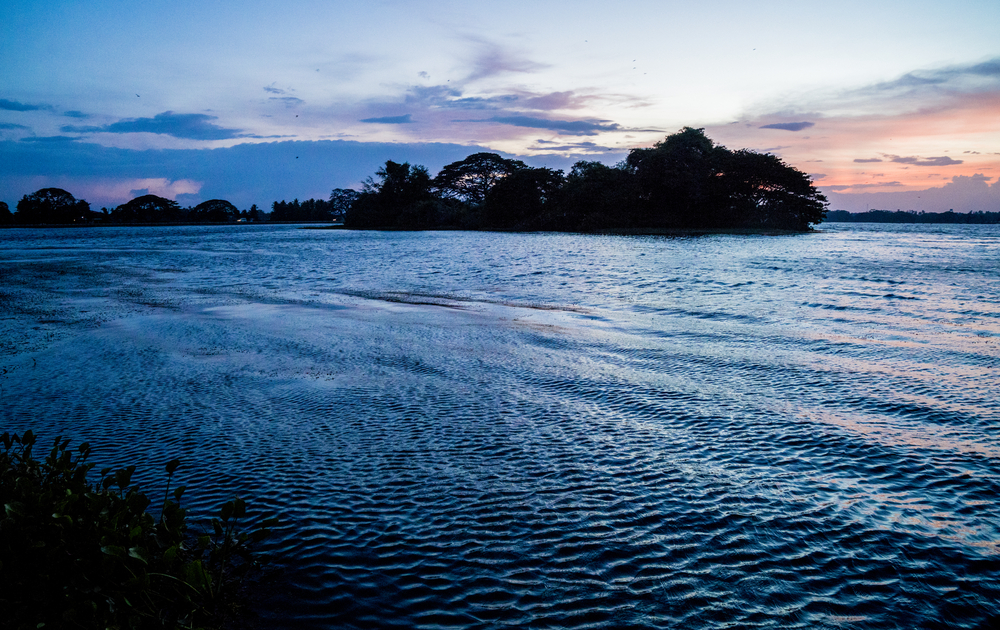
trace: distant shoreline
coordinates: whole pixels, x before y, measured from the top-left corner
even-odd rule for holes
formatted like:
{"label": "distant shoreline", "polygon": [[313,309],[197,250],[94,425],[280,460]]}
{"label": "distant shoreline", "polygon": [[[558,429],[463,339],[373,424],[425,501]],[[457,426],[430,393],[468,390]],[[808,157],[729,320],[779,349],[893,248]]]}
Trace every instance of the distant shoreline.
{"label": "distant shoreline", "polygon": [[472,229],[456,227],[446,227],[423,229],[401,228],[355,228],[338,224],[322,226],[305,226],[299,229],[314,230],[338,230],[343,229],[361,231],[458,231],[479,232],[540,233],[563,233],[613,235],[653,235],[676,236],[689,236],[723,234],[742,235],[788,235],[813,233],[818,230],[812,229],[804,231],[796,230],[760,228],[630,228],[602,229],[587,231],[543,230],[479,229]]}

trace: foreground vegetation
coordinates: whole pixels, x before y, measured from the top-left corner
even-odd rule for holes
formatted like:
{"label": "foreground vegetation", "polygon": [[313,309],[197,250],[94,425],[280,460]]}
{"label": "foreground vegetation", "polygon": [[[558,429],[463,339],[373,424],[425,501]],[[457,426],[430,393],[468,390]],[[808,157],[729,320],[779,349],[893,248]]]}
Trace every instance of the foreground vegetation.
{"label": "foreground vegetation", "polygon": [[5,433],[0,437],[0,609],[4,628],[220,628],[245,613],[243,592],[260,568],[260,558],[253,553],[251,545],[265,537],[277,520],[265,520],[260,528],[248,534],[236,532],[239,519],[245,516],[245,503],[239,499],[226,502],[211,523],[211,532],[191,536],[180,502],[184,487],[170,491],[170,480],[180,461],[174,460],[166,465],[168,480],[158,519],[147,511],[152,501],[130,483],[135,467],[101,470],[96,484],[89,483],[87,477],[94,465],[86,462],[91,450],[86,442],[71,452],[66,441],[57,438],[43,461],[33,457],[37,437],[29,430],[20,435]]}

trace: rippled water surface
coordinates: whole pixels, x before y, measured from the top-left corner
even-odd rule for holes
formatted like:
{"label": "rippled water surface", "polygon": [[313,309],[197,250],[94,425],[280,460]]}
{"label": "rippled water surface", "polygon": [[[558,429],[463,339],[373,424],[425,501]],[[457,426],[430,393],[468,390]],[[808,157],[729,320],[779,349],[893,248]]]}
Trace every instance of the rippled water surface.
{"label": "rippled water surface", "polygon": [[266,626],[297,628],[848,628],[985,627],[1000,614],[1000,232],[998,226],[888,226],[828,223],[820,233],[792,236],[715,236],[687,238],[437,232],[360,232],[263,226],[0,230],[0,391],[0,428],[89,441],[102,464],[136,464],[144,488],[162,488],[162,463],[177,455],[195,517],[237,493],[261,516],[279,515],[283,523],[268,543],[283,571],[280,584],[264,597]]}

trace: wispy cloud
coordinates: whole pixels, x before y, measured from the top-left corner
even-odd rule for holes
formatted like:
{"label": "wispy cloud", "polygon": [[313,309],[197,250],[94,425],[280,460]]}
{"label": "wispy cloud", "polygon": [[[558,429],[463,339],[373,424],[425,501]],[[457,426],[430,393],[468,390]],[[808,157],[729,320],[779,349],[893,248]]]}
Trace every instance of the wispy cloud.
{"label": "wispy cloud", "polygon": [[527,59],[513,51],[494,43],[481,40],[474,40],[478,45],[479,51],[474,58],[471,71],[465,79],[466,83],[506,73],[530,73],[545,69],[547,65]]}
{"label": "wispy cloud", "polygon": [[831,190],[840,191],[850,189],[880,188],[889,187],[900,187],[904,185],[901,182],[897,181],[888,182],[868,183],[848,185],[835,185],[825,186]]}
{"label": "wispy cloud", "polygon": [[415,85],[407,87],[403,101],[407,106],[449,109],[519,111],[548,111],[574,109],[583,107],[595,98],[572,91],[538,92],[522,89],[498,89],[487,95],[466,96],[463,87],[457,85],[437,85],[427,86]]}
{"label": "wispy cloud", "polygon": [[27,126],[13,123],[0,123],[0,129],[30,129]]}
{"label": "wispy cloud", "polygon": [[[942,68],[915,70],[890,81],[876,83],[852,89],[805,95],[799,101],[800,111],[821,111],[827,116],[852,115],[872,115],[881,116],[950,107],[956,102],[1000,92],[1000,57],[981,63],[951,66]],[[787,102],[780,107],[789,107]]]}
{"label": "wispy cloud", "polygon": [[52,109],[50,105],[46,105],[28,104],[6,99],[0,99],[0,110],[17,111],[25,111],[48,110]]}
{"label": "wispy cloud", "polygon": [[46,144],[58,144],[74,142],[78,140],[79,138],[71,136],[47,136],[41,137],[33,136],[31,137],[26,137],[21,139],[21,142],[39,143]]}
{"label": "wispy cloud", "polygon": [[621,148],[617,148],[600,145],[594,142],[582,142],[562,143],[541,139],[535,141],[539,146],[533,146],[528,148],[529,151],[538,152],[549,152],[556,153],[573,152],[577,153],[586,152],[621,151]]}
{"label": "wispy cloud", "polygon": [[240,130],[223,128],[211,122],[218,117],[202,114],[178,114],[168,110],[151,118],[126,119],[103,126],[64,126],[59,129],[66,133],[93,133],[100,132],[120,134],[135,133],[149,133],[165,135],[183,139],[200,140],[224,140],[245,137]]}
{"label": "wispy cloud", "polygon": [[955,160],[947,156],[932,157],[928,158],[914,157],[906,157],[894,155],[884,155],[888,160],[895,163],[907,164],[919,166],[945,166],[962,164],[964,160]]}
{"label": "wispy cloud", "polygon": [[791,122],[789,123],[776,123],[763,125],[758,128],[762,129],[776,129],[796,132],[816,125],[812,122]]}
{"label": "wispy cloud", "polygon": [[891,81],[878,83],[858,91],[894,93],[933,88],[947,87],[966,90],[995,86],[1000,80],[1000,58],[969,65],[951,66],[943,68],[913,71]]}
{"label": "wispy cloud", "polygon": [[388,124],[407,124],[415,122],[411,118],[411,114],[407,114],[403,115],[368,118],[359,121],[365,123]]}
{"label": "wispy cloud", "polygon": [[561,135],[581,135],[586,136],[595,135],[601,132],[622,130],[621,126],[610,121],[581,120],[577,121],[554,120],[525,116],[498,116],[480,122],[494,122],[502,124],[535,129],[546,129],[557,132]]}
{"label": "wispy cloud", "polygon": [[268,101],[277,101],[283,103],[287,108],[291,108],[305,103],[305,101],[299,98],[290,96],[283,96],[281,97],[269,97]]}

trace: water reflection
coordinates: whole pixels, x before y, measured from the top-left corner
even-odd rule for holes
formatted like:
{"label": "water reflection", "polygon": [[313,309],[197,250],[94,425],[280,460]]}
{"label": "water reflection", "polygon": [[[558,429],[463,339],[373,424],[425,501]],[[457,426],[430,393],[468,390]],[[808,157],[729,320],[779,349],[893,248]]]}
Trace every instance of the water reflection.
{"label": "water reflection", "polygon": [[140,464],[137,478],[155,489],[161,462],[180,455],[195,515],[237,491],[256,498],[255,507],[282,515],[285,525],[271,544],[288,568],[268,625],[303,627],[932,627],[938,620],[970,628],[999,613],[998,419],[999,230],[986,226],[876,228],[852,225],[800,237],[711,237],[700,239],[533,234],[320,232],[261,226],[0,232],[2,365],[0,418],[5,429],[33,428],[92,442],[99,459]]}

